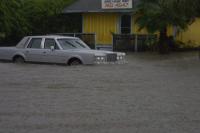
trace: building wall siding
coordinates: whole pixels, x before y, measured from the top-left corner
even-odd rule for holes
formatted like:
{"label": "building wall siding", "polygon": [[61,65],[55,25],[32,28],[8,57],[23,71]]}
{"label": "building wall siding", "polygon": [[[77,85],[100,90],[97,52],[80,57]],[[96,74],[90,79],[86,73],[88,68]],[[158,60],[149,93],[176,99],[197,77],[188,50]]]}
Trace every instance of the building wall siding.
{"label": "building wall siding", "polygon": [[179,40],[187,44],[188,45],[195,47],[200,46],[200,19],[197,19],[194,23],[189,26],[187,30],[179,33],[177,37],[177,40]]}
{"label": "building wall siding", "polygon": [[[83,32],[86,33],[96,33],[96,43],[101,45],[105,45],[112,44],[112,33],[120,33],[120,16],[122,15],[115,13],[84,13],[83,16]],[[187,30],[179,33],[177,36],[177,40],[181,41],[188,45],[192,47],[195,47],[200,46],[200,19],[197,19],[193,24],[189,26]],[[145,29],[141,30],[139,30],[139,28],[137,24],[135,22],[135,17],[137,16],[132,16],[132,20],[131,33],[134,34],[148,34],[148,33]],[[169,27],[168,30],[168,35],[174,35],[174,31],[173,27]]]}
{"label": "building wall siding", "polygon": [[148,32],[144,29],[140,30],[138,25],[137,24],[136,25],[135,18],[138,16],[132,15],[132,34],[147,34]]}
{"label": "building wall siding", "polygon": [[96,33],[96,38],[97,44],[105,45],[108,44],[112,44],[112,33],[117,33],[118,31],[118,21],[119,15],[114,13],[87,13],[83,14],[83,32],[86,33]]}

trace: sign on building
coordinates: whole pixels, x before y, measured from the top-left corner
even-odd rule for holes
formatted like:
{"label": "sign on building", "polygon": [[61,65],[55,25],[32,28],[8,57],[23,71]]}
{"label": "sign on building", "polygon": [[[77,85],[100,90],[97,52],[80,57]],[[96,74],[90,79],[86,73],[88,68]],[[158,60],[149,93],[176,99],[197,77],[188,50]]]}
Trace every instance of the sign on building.
{"label": "sign on building", "polygon": [[128,9],[132,8],[132,0],[102,0],[102,9]]}

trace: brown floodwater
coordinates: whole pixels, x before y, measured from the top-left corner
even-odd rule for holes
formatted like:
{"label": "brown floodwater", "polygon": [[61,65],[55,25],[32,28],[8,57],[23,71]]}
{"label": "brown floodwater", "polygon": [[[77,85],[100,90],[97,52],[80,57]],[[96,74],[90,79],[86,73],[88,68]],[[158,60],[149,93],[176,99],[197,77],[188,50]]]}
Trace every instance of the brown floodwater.
{"label": "brown floodwater", "polygon": [[169,55],[159,55],[155,53],[127,53],[127,64],[81,66],[75,67],[71,67],[60,65],[26,64],[19,65],[11,63],[0,63],[0,133],[200,133],[200,62],[197,52],[188,52],[186,53],[173,53]]}

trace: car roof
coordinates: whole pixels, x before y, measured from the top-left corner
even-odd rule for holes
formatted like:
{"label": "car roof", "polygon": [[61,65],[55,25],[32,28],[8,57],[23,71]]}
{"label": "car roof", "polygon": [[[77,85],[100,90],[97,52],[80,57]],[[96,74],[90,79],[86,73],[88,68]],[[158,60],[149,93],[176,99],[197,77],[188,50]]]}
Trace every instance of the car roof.
{"label": "car roof", "polygon": [[57,35],[39,35],[35,36],[28,36],[26,37],[37,38],[56,38],[57,39],[61,38],[72,39],[79,39],[76,37],[67,36]]}

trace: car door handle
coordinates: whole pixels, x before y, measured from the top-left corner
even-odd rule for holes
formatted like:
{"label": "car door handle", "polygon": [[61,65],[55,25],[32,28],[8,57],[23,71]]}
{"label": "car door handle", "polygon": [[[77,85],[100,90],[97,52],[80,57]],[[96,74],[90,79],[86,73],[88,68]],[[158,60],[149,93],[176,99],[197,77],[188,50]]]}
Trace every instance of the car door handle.
{"label": "car door handle", "polygon": [[45,54],[46,54],[46,52],[42,52]]}
{"label": "car door handle", "polygon": [[29,51],[26,51],[26,53],[29,53]]}

